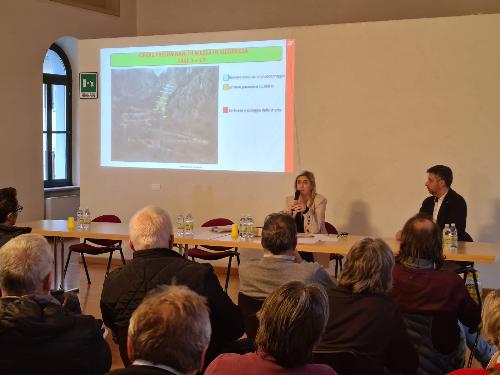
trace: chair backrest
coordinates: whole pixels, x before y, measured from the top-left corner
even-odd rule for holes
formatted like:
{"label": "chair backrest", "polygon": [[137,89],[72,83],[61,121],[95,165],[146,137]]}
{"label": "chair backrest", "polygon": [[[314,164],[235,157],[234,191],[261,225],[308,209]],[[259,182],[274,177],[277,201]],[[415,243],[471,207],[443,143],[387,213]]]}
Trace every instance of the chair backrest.
{"label": "chair backrest", "polygon": [[[208,227],[223,226],[232,225],[233,223],[234,222],[229,219],[225,218],[215,218],[207,221],[200,226],[204,227]],[[225,251],[231,249],[231,247],[209,246],[201,246],[204,248],[208,249],[212,251]]]}
{"label": "chair backrest", "polygon": [[331,367],[336,371],[338,375],[363,375],[368,373],[371,375],[383,375],[385,371],[383,367],[375,365],[372,360],[369,359],[364,355],[346,349],[346,350],[331,351],[325,352],[313,352],[313,363],[325,364]]}
{"label": "chair backrest", "polygon": [[[97,239],[86,239],[86,242],[90,242],[101,246],[110,247],[115,246],[119,244],[121,244],[122,240],[117,240]],[[92,222],[96,222],[117,223],[121,223],[121,221],[119,217],[115,215],[100,215],[92,220]]]}
{"label": "chair backrest", "polygon": [[325,226],[328,234],[338,234],[338,232],[336,228],[331,223],[327,222],[325,222]]}
{"label": "chair backrest", "polygon": [[472,237],[471,237],[469,233],[465,232],[464,235],[463,241],[468,242],[474,242]]}
{"label": "chair backrest", "polygon": [[247,338],[253,342],[255,339],[259,324],[256,314],[261,308],[264,300],[248,296],[240,292],[238,294],[238,303],[240,310],[242,314],[244,324]]}

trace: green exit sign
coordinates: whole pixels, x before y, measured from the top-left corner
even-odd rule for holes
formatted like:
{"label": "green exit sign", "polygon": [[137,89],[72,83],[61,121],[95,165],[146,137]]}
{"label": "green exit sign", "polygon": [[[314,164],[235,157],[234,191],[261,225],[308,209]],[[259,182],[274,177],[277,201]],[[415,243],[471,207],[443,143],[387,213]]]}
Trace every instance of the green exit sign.
{"label": "green exit sign", "polygon": [[97,82],[97,72],[87,72],[85,73],[80,73],[79,78],[80,76],[80,99],[98,99]]}

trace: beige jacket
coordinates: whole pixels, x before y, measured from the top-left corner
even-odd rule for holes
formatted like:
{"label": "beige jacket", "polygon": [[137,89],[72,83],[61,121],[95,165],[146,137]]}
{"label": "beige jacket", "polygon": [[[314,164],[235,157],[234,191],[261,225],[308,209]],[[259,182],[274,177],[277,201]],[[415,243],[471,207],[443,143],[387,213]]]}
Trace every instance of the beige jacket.
{"label": "beige jacket", "polygon": [[[304,216],[304,229],[306,233],[327,233],[325,225],[325,215],[327,200],[326,198],[319,194],[316,194],[314,201],[312,205]],[[292,215],[292,211],[291,208],[294,198],[293,196],[286,196],[286,212]]]}

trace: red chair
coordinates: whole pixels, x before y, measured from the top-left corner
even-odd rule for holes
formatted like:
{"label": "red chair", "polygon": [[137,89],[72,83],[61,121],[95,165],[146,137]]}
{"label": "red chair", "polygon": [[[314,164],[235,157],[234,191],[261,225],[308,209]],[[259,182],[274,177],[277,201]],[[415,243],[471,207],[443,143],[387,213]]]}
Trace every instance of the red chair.
{"label": "red chair", "polygon": [[[335,278],[337,278],[338,273],[342,271],[342,263],[344,256],[340,254],[336,253],[332,253],[331,255],[330,253],[330,261],[334,260],[335,262]],[[328,234],[338,234],[338,232],[336,228],[331,223],[327,222],[325,222],[325,226]]]}
{"label": "red chair", "polygon": [[[125,261],[121,245],[122,245],[122,240],[92,239],[84,239],[83,243],[76,244],[69,246],[69,253],[66,262],[63,277],[63,284],[66,275],[71,255],[73,252],[77,252],[81,254],[82,259],[88,283],[91,284],[88,270],[84,255],[84,254],[97,255],[109,253],[108,263],[107,265],[106,276],[108,275],[111,263],[113,252],[117,249],[120,253],[123,264],[125,264]],[[121,221],[116,215],[102,215],[93,219],[92,222],[122,223]]]}
{"label": "red chair", "polygon": [[[192,258],[194,262],[195,258],[209,261],[221,259],[228,257],[229,258],[226,278],[225,285],[225,290],[227,294],[228,285],[230,276],[231,266],[233,256],[235,256],[237,260],[239,267],[240,262],[239,253],[237,248],[228,247],[212,246],[203,246],[203,249],[198,248],[198,246],[194,246],[196,247],[187,250],[187,256]],[[225,218],[215,218],[217,219],[212,219],[202,224],[202,227],[207,227],[222,226],[231,225],[234,223],[230,220]]]}

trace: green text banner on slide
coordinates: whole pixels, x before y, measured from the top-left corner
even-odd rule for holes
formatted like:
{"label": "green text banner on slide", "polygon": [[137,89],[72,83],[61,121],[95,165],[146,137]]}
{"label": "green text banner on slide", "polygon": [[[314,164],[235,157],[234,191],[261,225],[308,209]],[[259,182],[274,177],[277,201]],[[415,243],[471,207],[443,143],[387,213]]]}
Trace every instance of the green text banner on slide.
{"label": "green text banner on slide", "polygon": [[284,40],[115,48],[103,48],[100,53],[101,75],[101,166],[120,167],[285,172],[293,171],[293,143],[294,40]]}

